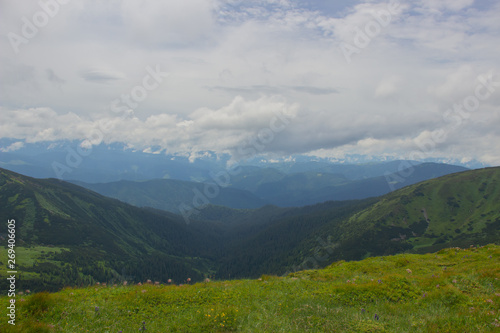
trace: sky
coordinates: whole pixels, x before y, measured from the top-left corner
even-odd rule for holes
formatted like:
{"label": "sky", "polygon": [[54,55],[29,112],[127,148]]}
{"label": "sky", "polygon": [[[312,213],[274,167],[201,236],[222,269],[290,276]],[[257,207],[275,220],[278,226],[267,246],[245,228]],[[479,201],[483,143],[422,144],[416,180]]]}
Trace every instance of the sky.
{"label": "sky", "polygon": [[83,148],[103,143],[123,142],[131,148],[149,152],[186,155],[196,158],[208,151],[244,158],[256,153],[282,157],[298,154],[340,159],[349,154],[418,160],[437,158],[447,161],[479,161],[488,165],[500,165],[500,2],[484,0],[351,1],[277,0],[167,0],[163,1],[115,0],[106,1],[88,0],[0,0],[0,138],[13,138],[15,142],[1,151],[16,151],[26,143],[63,140],[78,140]]}

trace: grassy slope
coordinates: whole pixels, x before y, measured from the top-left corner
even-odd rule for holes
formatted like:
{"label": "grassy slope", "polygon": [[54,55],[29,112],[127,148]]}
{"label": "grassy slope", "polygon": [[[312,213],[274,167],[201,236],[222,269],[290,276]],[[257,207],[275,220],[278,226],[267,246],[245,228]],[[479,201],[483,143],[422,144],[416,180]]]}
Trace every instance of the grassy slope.
{"label": "grassy slope", "polygon": [[[406,237],[404,242],[424,251],[434,250],[444,246],[450,246],[450,242],[465,246],[472,239],[477,242],[482,237],[486,243],[497,241],[500,228],[500,168],[487,168],[443,176],[438,179],[431,180],[407,187],[385,196],[374,205],[352,216],[343,226],[346,232],[343,237],[348,238],[350,230],[355,234],[361,228],[375,232],[392,229],[394,234],[388,235],[391,239],[401,236]],[[384,235],[378,235],[381,240]]]}
{"label": "grassy slope", "polygon": [[[15,327],[9,326],[5,317],[0,323],[0,332],[136,332],[144,326],[148,332],[217,332],[230,331],[253,332],[489,332],[498,332],[500,325],[500,264],[500,246],[490,245],[485,247],[464,249],[453,248],[442,250],[435,254],[417,255],[402,255],[369,258],[359,262],[337,262],[322,270],[300,271],[283,278],[264,276],[258,280],[219,281],[180,286],[167,285],[115,286],[98,286],[81,289],[69,289],[53,294],[17,295],[17,319]],[[4,310],[8,298],[1,296],[0,303]]]}
{"label": "grassy slope", "polygon": [[[357,206],[336,207],[330,206],[333,202],[287,211],[289,215],[277,216],[269,221],[259,233],[241,241],[235,242],[220,270],[220,278],[237,277],[255,277],[266,272],[282,273],[286,271],[323,266],[337,260],[358,260],[368,256],[389,255],[408,251],[422,253],[437,251],[443,247],[456,246],[482,245],[500,242],[500,167],[458,173],[412,185],[381,197],[368,200],[358,201]],[[251,263],[246,269],[238,266],[240,262]],[[240,271],[234,271],[233,267],[238,267]],[[329,248],[323,247],[326,242]]]}
{"label": "grassy slope", "polygon": [[[118,276],[123,270],[130,271],[140,264],[152,260],[158,263],[151,269],[156,269],[158,275],[165,274],[164,270],[191,271],[192,277],[201,279],[203,275],[192,271],[205,270],[208,261],[198,258],[210,248],[216,246],[217,234],[194,224],[188,227],[181,218],[172,214],[156,214],[150,211],[127,205],[116,200],[107,198],[77,186],[55,180],[40,180],[20,175],[4,170],[0,170],[0,217],[3,221],[14,218],[16,222],[16,245],[18,264],[22,269],[24,283],[31,288],[36,288],[28,279],[37,279],[39,287],[44,279],[51,290],[62,285],[85,283],[100,274],[96,269],[102,263],[107,262],[102,273],[110,276]],[[67,279],[69,274],[79,275],[84,281],[71,283],[65,280],[57,279],[57,275]],[[44,244],[54,246],[53,250],[42,253]],[[2,224],[0,233],[6,233],[6,225]],[[36,258],[42,266],[36,265],[32,258]],[[59,248],[65,248],[71,251],[55,251]],[[3,267],[7,261],[0,256]],[[159,261],[167,267],[163,268],[158,266]],[[6,281],[2,278],[0,286],[5,285]],[[6,275],[2,269],[0,277]],[[3,239],[2,246],[7,243]],[[129,274],[138,276],[135,272]],[[71,263],[70,267],[64,264]]]}

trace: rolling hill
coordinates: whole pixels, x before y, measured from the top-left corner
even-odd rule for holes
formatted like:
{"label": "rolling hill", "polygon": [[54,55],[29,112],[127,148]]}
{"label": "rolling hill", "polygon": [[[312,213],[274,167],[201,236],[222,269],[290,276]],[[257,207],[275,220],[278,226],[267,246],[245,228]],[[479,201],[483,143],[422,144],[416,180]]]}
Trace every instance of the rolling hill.
{"label": "rolling hill", "polygon": [[[263,274],[284,274],[307,268],[320,268],[338,260],[358,260],[369,256],[388,255],[405,252],[427,252],[450,246],[483,245],[500,241],[500,167],[455,173],[409,186],[377,198],[348,201],[333,201],[297,208],[285,208],[268,205],[257,209],[235,209],[219,206],[208,206],[200,210],[188,226],[180,216],[165,211],[135,207],[71,184],[52,179],[35,179],[0,169],[0,218],[18,220],[18,244],[20,269],[23,275],[21,283],[31,289],[56,289],[64,285],[83,285],[100,281],[139,281],[146,278],[164,281],[170,277],[179,282],[189,276],[195,281],[211,276],[221,279],[244,277],[257,277]],[[6,230],[2,229],[0,235],[5,243]],[[0,261],[5,265],[6,259],[2,255]]]}
{"label": "rolling hill", "polygon": [[[0,169],[0,216],[1,220],[15,219],[19,269],[23,272],[22,283],[34,289],[41,287],[49,289],[59,288],[63,285],[87,284],[95,280],[119,280],[126,276],[138,278],[147,275],[158,279],[179,278],[187,276],[198,279],[203,278],[205,272],[210,271],[211,261],[203,258],[204,254],[215,251],[221,238],[215,224],[209,226],[194,222],[188,227],[182,218],[173,214],[157,214],[149,210],[138,208],[103,196],[72,184],[53,179],[43,180],[35,179]],[[5,242],[6,230],[2,226],[3,239]],[[2,263],[6,265],[6,258],[2,258]]]}
{"label": "rolling hill", "polygon": [[[281,217],[275,216],[270,219],[253,235],[233,243],[219,269],[220,277],[239,276],[256,276],[269,272],[279,274],[303,268],[322,267],[335,260],[356,260],[375,255],[386,255],[404,252],[417,252],[422,253],[437,250],[446,246],[467,246],[474,244],[498,243],[500,239],[500,168],[496,167],[452,174],[409,186],[380,197],[338,205],[337,201],[301,208],[287,210]],[[260,219],[249,215],[248,219]],[[231,214],[221,212],[220,216]],[[209,216],[215,212],[209,211]]]}
{"label": "rolling hill", "polygon": [[[106,183],[88,183],[73,181],[73,183],[109,197],[114,198],[139,207],[150,207],[177,213],[181,213],[180,206],[184,204],[194,207],[193,201],[198,195],[213,204],[233,208],[258,208],[267,204],[267,202],[248,191],[234,188],[219,187],[219,185],[211,186],[204,183],[165,179],[158,179],[147,181],[128,181],[124,180],[116,182]],[[200,200],[200,204],[206,201]],[[218,194],[213,196],[211,193]],[[207,197],[206,192],[210,195]]]}
{"label": "rolling hill", "polygon": [[[389,173],[385,175],[363,179],[352,180],[339,173],[329,173],[314,171],[287,174],[276,169],[246,166],[241,168],[239,173],[230,176],[227,187],[218,186],[213,181],[205,183],[184,181],[168,179],[160,179],[145,181],[129,181],[125,180],[107,183],[88,183],[76,181],[71,182],[99,193],[139,207],[150,207],[170,211],[178,214],[183,212],[180,208],[183,203],[194,208],[194,204],[204,203],[232,208],[252,209],[261,207],[268,204],[284,207],[299,207],[333,200],[337,201],[362,199],[383,195],[393,190],[422,181],[448,174],[468,170],[462,167],[435,163],[424,163],[413,166],[407,164],[412,169],[403,169],[396,173]],[[370,171],[374,174],[384,173],[382,165],[377,164],[372,166],[358,166],[359,176]],[[387,163],[388,170],[395,170],[395,162]],[[348,174],[347,169],[329,165],[330,169],[336,168]]]}

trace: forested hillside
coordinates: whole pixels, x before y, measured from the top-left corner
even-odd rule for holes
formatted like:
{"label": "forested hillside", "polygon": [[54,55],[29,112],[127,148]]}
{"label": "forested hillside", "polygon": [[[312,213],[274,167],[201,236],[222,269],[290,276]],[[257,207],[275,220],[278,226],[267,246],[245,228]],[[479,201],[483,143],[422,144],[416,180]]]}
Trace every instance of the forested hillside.
{"label": "forested hillside", "polygon": [[[500,242],[500,220],[500,168],[491,168],[454,174],[412,185],[378,198],[349,201],[334,201],[298,208],[282,208],[268,205],[258,209],[234,209],[218,206],[208,206],[193,215],[189,224],[180,216],[165,211],[148,208],[139,208],[111,199],[74,185],[56,180],[42,180],[30,178],[5,170],[0,170],[0,218],[17,220],[17,246],[21,285],[33,289],[57,289],[65,285],[84,285],[102,281],[140,281],[144,279],[185,281],[188,277],[195,281],[209,277],[223,279],[242,277],[256,277],[262,274],[284,274],[302,269],[323,267],[337,260],[358,260],[369,256],[394,254],[404,252],[427,252],[450,246],[482,245]],[[1,264],[6,265],[6,250],[0,256]],[[4,240],[6,230],[2,229]]]}

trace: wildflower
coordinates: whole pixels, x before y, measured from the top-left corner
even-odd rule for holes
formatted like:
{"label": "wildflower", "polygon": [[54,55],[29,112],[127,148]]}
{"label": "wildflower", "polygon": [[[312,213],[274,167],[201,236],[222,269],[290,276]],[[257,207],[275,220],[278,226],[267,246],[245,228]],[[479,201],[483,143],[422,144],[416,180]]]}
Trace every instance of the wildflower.
{"label": "wildflower", "polygon": [[382,282],[382,280],[380,279],[377,281],[380,285]]}
{"label": "wildflower", "polygon": [[412,274],[412,271],[410,269],[406,269],[406,270],[408,274]]}
{"label": "wildflower", "polygon": [[142,283],[140,282],[136,285],[141,286],[142,286]]}
{"label": "wildflower", "polygon": [[205,280],[206,283],[210,282],[210,280],[211,279],[207,278]]}
{"label": "wildflower", "polygon": [[168,279],[167,283],[168,281],[168,283],[172,283],[172,279]]}
{"label": "wildflower", "polygon": [[28,295],[30,292],[29,288],[28,290],[25,290],[25,291]]}
{"label": "wildflower", "polygon": [[123,281],[123,286],[126,286],[127,285],[127,281]]}
{"label": "wildflower", "polygon": [[146,282],[146,283],[151,284],[152,282],[149,278]]}
{"label": "wildflower", "polygon": [[453,278],[452,283],[457,283],[457,281],[458,280],[454,279]]}
{"label": "wildflower", "polygon": [[363,307],[361,310],[362,313],[365,313],[365,309]]}
{"label": "wildflower", "polygon": [[490,299],[486,299],[488,300],[485,300],[485,302],[492,303],[494,302]]}
{"label": "wildflower", "polygon": [[375,320],[379,320],[379,316],[376,314],[375,313],[374,318]]}
{"label": "wildflower", "polygon": [[144,290],[141,290],[142,293],[146,293],[146,290],[142,289]]}
{"label": "wildflower", "polygon": [[156,282],[153,284],[158,285],[161,283],[159,281],[154,281]]}
{"label": "wildflower", "polygon": [[438,284],[437,283],[436,288],[439,288],[441,286]]}
{"label": "wildflower", "polygon": [[423,298],[427,297],[427,293],[425,291],[422,296],[422,298]]}
{"label": "wildflower", "polygon": [[191,282],[191,278],[187,278],[187,281],[188,283]]}

